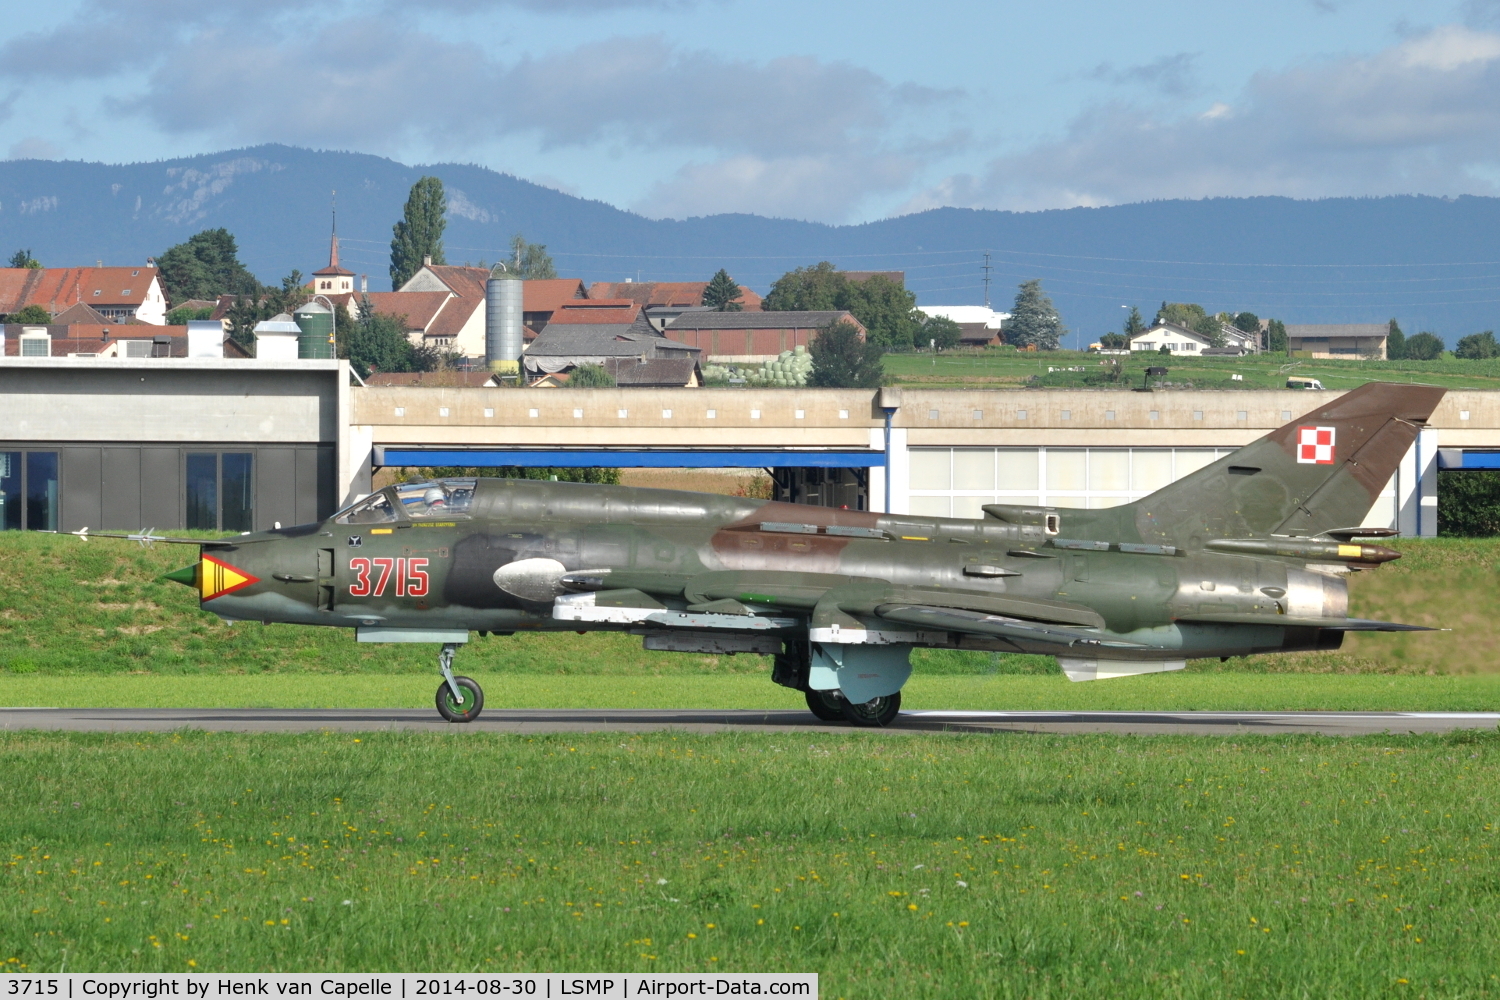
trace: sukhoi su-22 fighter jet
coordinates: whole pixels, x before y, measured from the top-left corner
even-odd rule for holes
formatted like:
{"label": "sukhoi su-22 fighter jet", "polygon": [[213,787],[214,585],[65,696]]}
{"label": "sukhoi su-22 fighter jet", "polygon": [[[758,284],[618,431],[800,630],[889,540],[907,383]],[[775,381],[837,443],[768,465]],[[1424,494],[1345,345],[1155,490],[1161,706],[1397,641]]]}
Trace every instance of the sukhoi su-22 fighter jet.
{"label": "sukhoi su-22 fighter jet", "polygon": [[1347,575],[1398,558],[1399,552],[1370,541],[1393,531],[1358,527],[1443,394],[1441,388],[1371,382],[1141,500],[1104,510],[990,504],[981,520],[888,514],[644,488],[463,477],[383,488],[318,523],[201,542],[200,560],[170,576],[199,590],[202,608],[225,619],[353,628],[358,641],[440,644],[437,710],[451,722],[472,722],[484,706],[481,687],[451,670],[455,651],[472,634],[505,636],[524,631],[627,631],[654,650],[774,655],[773,682],[804,692],[809,709],[823,719],[879,726],[895,718],[915,646],[1054,655],[1069,678],[1079,681],[1182,669],[1187,659],[1340,648],[1345,633],[1416,628],[1348,617]]}

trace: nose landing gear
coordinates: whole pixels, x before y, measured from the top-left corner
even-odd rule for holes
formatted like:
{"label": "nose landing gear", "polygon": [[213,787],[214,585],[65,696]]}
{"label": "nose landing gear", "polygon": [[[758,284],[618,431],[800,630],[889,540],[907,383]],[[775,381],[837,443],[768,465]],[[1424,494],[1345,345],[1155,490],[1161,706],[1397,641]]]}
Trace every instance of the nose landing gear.
{"label": "nose landing gear", "polygon": [[444,643],[439,656],[439,667],[444,679],[436,694],[436,706],[439,713],[450,723],[470,723],[481,713],[484,697],[483,692],[479,685],[471,678],[453,675],[452,662],[457,648],[455,643]]}

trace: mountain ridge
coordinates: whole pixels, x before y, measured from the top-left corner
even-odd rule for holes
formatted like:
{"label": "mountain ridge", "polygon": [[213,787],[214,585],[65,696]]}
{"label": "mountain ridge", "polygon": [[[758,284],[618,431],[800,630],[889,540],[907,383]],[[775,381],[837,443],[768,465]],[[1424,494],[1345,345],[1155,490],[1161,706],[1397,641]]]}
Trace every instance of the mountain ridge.
{"label": "mountain ridge", "polygon": [[296,268],[307,274],[327,262],[331,192],[336,190],[344,266],[369,275],[371,291],[388,289],[388,242],[411,183],[426,173],[442,178],[449,195],[448,260],[455,263],[496,260],[514,232],[549,246],[561,274],[593,280],[706,280],[720,265],[761,293],[785,270],[827,258],[849,269],[904,269],[921,305],[981,302],[983,251],[993,254],[992,301],[1003,308],[1021,279],[1040,277],[1068,323],[1085,342],[1121,325],[1124,305],[1138,305],[1148,318],[1160,300],[1201,302],[1207,309],[1245,309],[1291,322],[1378,322],[1396,315],[1408,333],[1431,328],[1451,344],[1464,334],[1494,327],[1500,302],[1500,198],[1404,196],[1298,200],[1273,196],[1179,200],[1023,212],[947,207],[846,226],[735,213],[680,219],[654,219],[475,164],[408,165],[376,155],[270,144],[133,164],[32,160],[0,161],[0,254],[27,247],[46,265],[141,262],[202,229],[224,226],[236,235],[245,265],[269,283]]}

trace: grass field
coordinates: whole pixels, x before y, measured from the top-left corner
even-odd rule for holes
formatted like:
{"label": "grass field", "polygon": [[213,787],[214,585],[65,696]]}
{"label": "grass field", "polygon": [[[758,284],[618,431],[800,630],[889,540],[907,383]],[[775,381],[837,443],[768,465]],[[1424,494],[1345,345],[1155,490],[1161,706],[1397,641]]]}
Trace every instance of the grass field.
{"label": "grass field", "polygon": [[[894,384],[933,387],[976,388],[1021,388],[1037,377],[1042,385],[1060,387],[1083,386],[1094,382],[1085,376],[1102,371],[1100,361],[1122,360],[1125,369],[1118,388],[1141,387],[1146,365],[1166,365],[1171,383],[1218,389],[1284,388],[1288,375],[1319,379],[1328,390],[1348,390],[1370,381],[1420,382],[1453,388],[1500,389],[1500,361],[1472,361],[1447,358],[1430,362],[1303,359],[1277,355],[1262,355],[1239,358],[1166,357],[1146,352],[1129,356],[1103,356],[1076,351],[1024,352],[1002,349],[962,349],[939,353],[887,354],[884,359],[885,372]],[[1047,371],[1082,366],[1086,372]],[[1240,374],[1241,380],[1230,379],[1231,374]]]}
{"label": "grass field", "polygon": [[1500,897],[1493,790],[1500,781],[1500,736],[1200,740],[1173,738],[982,736],[691,737],[687,736],[451,737],[399,734],[268,736],[184,734],[154,736],[0,734],[0,837],[8,851],[0,909],[0,960],[16,971],[495,970],[819,971],[824,997],[1481,997],[1499,994]]}
{"label": "grass field", "polygon": [[[906,710],[1204,711],[1500,711],[1500,675],[1371,675],[1258,673],[1176,673],[1074,685],[1060,675],[937,675],[916,673],[902,692]],[[435,672],[427,675],[277,673],[254,675],[0,675],[0,707],[270,708],[431,708],[439,680]],[[484,688],[486,711],[508,708],[593,709],[804,709],[802,695],[773,684],[765,674],[631,676],[470,673]]]}

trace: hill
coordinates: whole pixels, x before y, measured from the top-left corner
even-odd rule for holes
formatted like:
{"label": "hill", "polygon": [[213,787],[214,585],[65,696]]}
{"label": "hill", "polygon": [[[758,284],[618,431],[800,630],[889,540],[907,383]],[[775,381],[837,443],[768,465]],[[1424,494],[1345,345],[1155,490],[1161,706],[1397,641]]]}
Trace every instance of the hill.
{"label": "hill", "polygon": [[704,280],[720,265],[760,292],[788,268],[828,258],[850,269],[904,269],[922,304],[979,302],[983,251],[993,251],[993,301],[1007,303],[1018,281],[1041,276],[1071,328],[1086,341],[1120,325],[1123,304],[1137,304],[1148,317],[1162,299],[1196,301],[1212,309],[1245,309],[1291,322],[1377,322],[1396,315],[1409,332],[1430,328],[1449,340],[1497,325],[1500,198],[1415,196],[1307,201],[1267,198],[1172,201],[1024,213],[946,208],[856,225],[841,226],[741,215],[658,221],[470,164],[409,166],[371,155],[269,145],[185,158],[123,165],[29,160],[0,161],[0,252],[28,246],[45,264],[140,262],[204,228],[224,226],[236,233],[245,263],[267,282],[299,267],[306,274],[326,262],[330,192],[337,190],[344,263],[370,275],[372,291],[387,289],[387,245],[409,187],[423,173],[442,177],[450,195],[449,262],[495,260],[515,231],[549,246],[562,273],[591,280]]}

